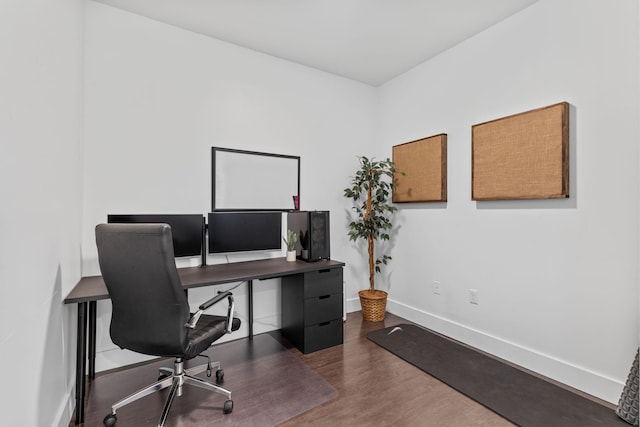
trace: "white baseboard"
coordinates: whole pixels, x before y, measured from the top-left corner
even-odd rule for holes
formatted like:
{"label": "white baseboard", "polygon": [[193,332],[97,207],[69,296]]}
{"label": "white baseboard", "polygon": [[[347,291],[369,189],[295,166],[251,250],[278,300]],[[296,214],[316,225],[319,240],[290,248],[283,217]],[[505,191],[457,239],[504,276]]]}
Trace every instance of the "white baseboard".
{"label": "white baseboard", "polygon": [[[617,403],[624,386],[622,382],[579,367],[567,362],[505,340],[470,327],[398,302],[388,298],[387,305],[387,311],[422,326],[527,369],[613,404]],[[352,312],[361,310],[358,298],[347,300],[347,311]]]}
{"label": "white baseboard", "polygon": [[345,316],[347,312],[348,313],[358,311],[362,310],[361,309],[361,307],[359,298],[354,298],[348,299],[348,297],[345,301],[345,306],[346,310],[345,311]]}
{"label": "white baseboard", "polygon": [[68,427],[72,418],[75,408],[75,389],[73,388],[68,391],[64,397],[64,402],[62,402],[61,407],[57,415],[51,425],[57,427]]}

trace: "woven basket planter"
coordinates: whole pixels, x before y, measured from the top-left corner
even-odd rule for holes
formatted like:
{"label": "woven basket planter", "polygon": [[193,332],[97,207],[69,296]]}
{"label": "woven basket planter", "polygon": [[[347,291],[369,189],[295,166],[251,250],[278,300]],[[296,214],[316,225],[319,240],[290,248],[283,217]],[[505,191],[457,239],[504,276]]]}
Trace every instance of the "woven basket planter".
{"label": "woven basket planter", "polygon": [[369,290],[360,290],[359,294],[364,321],[379,322],[384,320],[386,310],[387,292],[376,290],[372,292]]}

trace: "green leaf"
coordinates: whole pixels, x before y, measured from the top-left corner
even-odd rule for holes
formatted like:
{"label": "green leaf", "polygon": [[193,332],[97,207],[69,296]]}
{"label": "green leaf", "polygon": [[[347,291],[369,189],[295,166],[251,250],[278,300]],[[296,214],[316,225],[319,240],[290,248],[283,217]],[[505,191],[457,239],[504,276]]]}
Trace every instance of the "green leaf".
{"label": "green leaf", "polygon": [[[389,240],[391,236],[389,232],[392,228],[391,218],[397,207],[391,205],[390,197],[395,185],[394,180],[396,171],[394,163],[388,158],[380,161],[364,156],[358,156],[359,167],[351,181],[350,186],[344,189],[344,196],[353,202],[352,208],[354,212],[352,220],[349,224],[348,235],[351,242],[360,239]],[[384,254],[373,261],[375,272],[380,272],[380,266],[391,260],[390,256]],[[371,201],[367,199],[371,188]],[[371,207],[371,212],[367,213],[369,203]]]}

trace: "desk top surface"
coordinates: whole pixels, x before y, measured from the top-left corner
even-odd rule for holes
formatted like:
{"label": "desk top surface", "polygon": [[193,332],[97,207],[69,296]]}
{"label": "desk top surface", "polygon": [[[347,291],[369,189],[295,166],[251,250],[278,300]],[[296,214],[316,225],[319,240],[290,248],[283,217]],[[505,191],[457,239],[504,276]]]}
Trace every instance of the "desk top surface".
{"label": "desk top surface", "polygon": [[[210,265],[202,267],[193,267],[179,268],[178,273],[184,288],[186,289],[240,281],[268,279],[345,266],[343,262],[332,260],[322,260],[314,262],[309,262],[298,260],[294,262],[288,262],[283,258],[272,258],[259,260]],[[102,276],[88,276],[81,279],[64,300],[65,304],[93,301],[110,298]]]}

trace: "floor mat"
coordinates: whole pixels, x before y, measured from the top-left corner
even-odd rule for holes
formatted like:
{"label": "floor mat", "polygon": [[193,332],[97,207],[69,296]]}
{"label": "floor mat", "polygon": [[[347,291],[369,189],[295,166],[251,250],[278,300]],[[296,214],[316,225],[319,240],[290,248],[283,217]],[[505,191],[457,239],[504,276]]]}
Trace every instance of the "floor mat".
{"label": "floor mat", "polygon": [[[221,361],[224,372],[224,387],[231,391],[234,405],[233,413],[223,415],[222,408],[226,398],[222,395],[187,385],[183,387],[183,396],[174,399],[166,425],[174,427],[190,427],[210,425],[223,426],[274,426],[335,397],[336,391],[326,381],[268,334],[260,334],[251,339],[243,339],[218,345],[207,351],[213,361]],[[166,359],[96,377],[92,382],[84,426],[102,426],[103,417],[108,414],[112,403],[156,380],[158,376],[158,368],[162,366],[172,367],[172,360]],[[168,391],[162,390],[117,410],[117,426],[157,426]],[[206,363],[206,359],[198,357],[190,361],[194,365]],[[207,379],[204,373],[199,377]],[[304,399],[296,398],[302,395]]]}
{"label": "floor mat", "polygon": [[495,359],[414,325],[404,324],[370,332],[367,337],[377,344],[514,423],[526,427],[554,426],[563,427],[594,427],[615,426],[628,427],[629,425],[618,417],[613,410]]}

